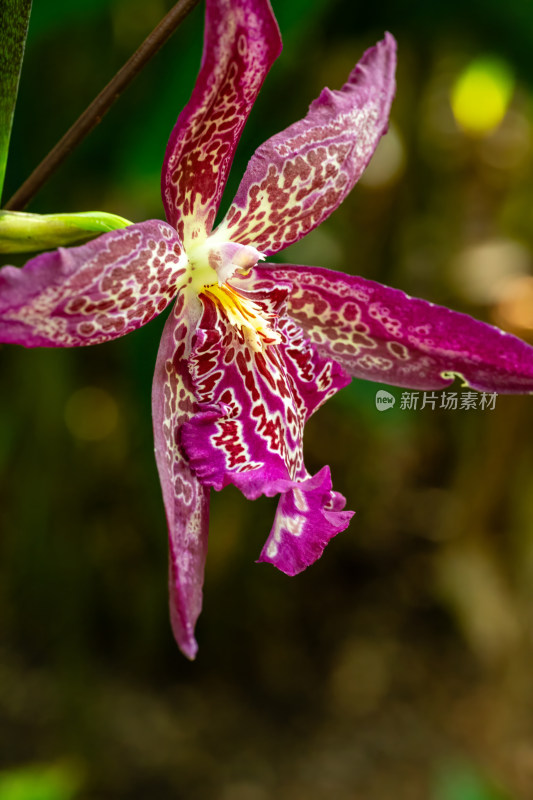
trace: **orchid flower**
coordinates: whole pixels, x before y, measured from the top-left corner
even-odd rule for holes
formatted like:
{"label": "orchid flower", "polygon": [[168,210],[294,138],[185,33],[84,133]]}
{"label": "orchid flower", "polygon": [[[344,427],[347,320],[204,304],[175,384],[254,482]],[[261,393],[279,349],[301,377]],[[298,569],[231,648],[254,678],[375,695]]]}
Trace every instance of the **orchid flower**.
{"label": "orchid flower", "polygon": [[162,193],[167,221],[152,220],[109,232],[84,245],[40,254],[20,269],[8,266],[0,270],[0,341],[32,347],[68,347],[102,343],[138,329],[175,301],[162,334],[153,386],[153,417],[156,455],[168,525],[171,623],[178,646],[191,659],[197,651],[194,628],[201,606],[203,574],[207,548],[209,490],[235,484],[247,498],[280,494],[273,526],[259,559],[293,576],[318,559],[330,539],[348,526],[352,512],[344,510],[345,499],[333,490],[328,466],[311,476],[303,464],[303,429],[313,412],[355,376],[415,389],[443,389],[458,375],[465,385],[486,392],[533,392],[533,349],[517,338],[468,317],[373,282],[322,268],[258,263],[302,238],[334,211],[361,176],[387,126],[394,91],[395,41],[390,34],[364,54],[339,92],[324,89],[305,117],[265,142],[253,155],[229,211],[214,229],[215,217],[241,131],[264,79],[282,46],[269,0],[207,0],[203,61],[193,94],[171,133],[162,169]]}

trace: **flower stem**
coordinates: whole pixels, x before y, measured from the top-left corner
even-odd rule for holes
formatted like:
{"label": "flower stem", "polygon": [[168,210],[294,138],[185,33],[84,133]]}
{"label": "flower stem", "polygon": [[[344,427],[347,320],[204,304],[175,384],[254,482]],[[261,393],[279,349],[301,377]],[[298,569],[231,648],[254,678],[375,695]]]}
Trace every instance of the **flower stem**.
{"label": "flower stem", "polygon": [[123,91],[168,39],[183,20],[197,4],[200,0],[179,0],[149,35],[121,69],[116,74],[21,186],[3,207],[7,210],[23,210],[37,192],[72,151],[100,121]]}

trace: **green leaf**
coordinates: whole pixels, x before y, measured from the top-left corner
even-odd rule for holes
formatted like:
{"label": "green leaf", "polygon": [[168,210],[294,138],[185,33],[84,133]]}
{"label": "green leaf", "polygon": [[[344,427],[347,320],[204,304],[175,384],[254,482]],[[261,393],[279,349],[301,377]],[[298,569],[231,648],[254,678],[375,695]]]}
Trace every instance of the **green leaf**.
{"label": "green leaf", "polygon": [[12,124],[29,21],[32,0],[0,0],[0,199],[3,188]]}
{"label": "green leaf", "polygon": [[0,210],[0,253],[30,252],[53,249],[83,242],[109,231],[130,226],[131,222],[121,217],[104,212],[88,212],[41,215],[22,212],[15,212]]}

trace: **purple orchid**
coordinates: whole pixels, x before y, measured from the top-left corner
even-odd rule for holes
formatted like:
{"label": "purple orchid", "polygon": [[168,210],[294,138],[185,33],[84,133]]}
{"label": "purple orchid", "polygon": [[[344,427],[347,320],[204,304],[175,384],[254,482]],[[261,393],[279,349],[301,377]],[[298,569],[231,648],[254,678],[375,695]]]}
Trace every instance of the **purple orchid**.
{"label": "purple orchid", "polygon": [[488,392],[533,392],[533,349],[517,338],[468,317],[367,280],[321,268],[257,263],[302,238],[335,210],[363,172],[386,128],[394,92],[395,42],[390,34],[365,54],[340,91],[323,90],[306,117],[264,143],[252,157],[230,209],[216,229],[212,229],[240,133],[264,79],[282,46],[269,0],[206,0],[206,28],[203,60],[191,100],[180,115],[170,137],[162,170],[162,190],[167,222],[151,220],[108,233],[82,246],[41,254],[19,269],[9,266],[0,270],[0,340],[29,346],[80,346],[108,341],[140,327],[176,300],[163,332],[153,383],[153,415],[156,455],[169,528],[171,621],[178,646],[190,659],[196,655],[194,628],[201,606],[203,574],[207,548],[209,490],[234,484],[249,498],[281,494],[272,530],[259,558],[293,576],[318,559],[329,540],[348,526],[352,513],[344,510],[345,499],[333,490],[327,465],[312,477],[304,468],[302,444],[304,424],[314,411],[355,376],[419,390],[448,387],[456,375],[472,388]]}

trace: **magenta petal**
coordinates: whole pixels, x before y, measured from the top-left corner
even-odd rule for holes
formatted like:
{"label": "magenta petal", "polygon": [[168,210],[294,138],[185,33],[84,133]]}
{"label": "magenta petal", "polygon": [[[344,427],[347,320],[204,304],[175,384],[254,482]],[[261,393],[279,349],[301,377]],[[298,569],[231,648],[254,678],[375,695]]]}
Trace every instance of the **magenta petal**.
{"label": "magenta petal", "polygon": [[281,50],[281,41],[277,24],[268,0],[206,0],[206,20],[202,64],[190,101],[180,115],[169,139],[162,171],[162,192],[167,218],[178,230],[186,246],[199,237],[203,238],[211,230],[240,135],[266,74]]}
{"label": "magenta petal", "polygon": [[195,407],[186,366],[186,352],[190,345],[189,337],[193,322],[179,313],[183,305],[181,296],[165,325],[157,360],[152,392],[155,453],[161,483],[169,533],[169,591],[170,615],[173,632],[179,647],[188,658],[193,659],[198,651],[193,629],[202,607],[202,588],[207,546],[209,506],[209,489],[201,485],[186,461],[177,443],[179,426],[193,413]]}
{"label": "magenta petal", "polygon": [[288,266],[262,266],[255,269],[247,280],[255,289],[264,291],[282,281],[290,281],[293,287],[288,300],[288,313],[301,327],[323,356],[335,359],[351,376],[416,389],[440,389],[449,386],[456,375],[466,384],[480,391],[504,393],[533,393],[533,348],[514,336],[464,314],[407,295],[401,291],[368,280],[321,268]]}
{"label": "magenta petal", "polygon": [[199,324],[189,365],[198,411],[182,426],[181,441],[192,468],[202,482],[219,490],[231,482],[252,500],[262,494],[270,495],[289,489],[293,481],[306,479],[302,445],[304,424],[312,413],[328,398],[350,380],[332,359],[321,358],[296,325],[285,317],[283,311],[288,289],[278,286],[269,296],[259,293],[240,293],[241,306],[249,311],[259,309],[272,328],[264,334],[279,337],[279,343],[262,346],[250,330],[233,324],[208,293],[201,296],[205,311]]}
{"label": "magenta petal", "polygon": [[340,91],[325,89],[312,104],[306,117],[265,142],[252,157],[230,210],[217,230],[223,238],[253,246],[268,256],[297,241],[328,217],[347,195],[363,172],[388,124],[388,119],[395,88],[396,45],[392,35],[386,34],[385,39],[367,51]]}
{"label": "magenta petal", "polygon": [[81,246],[44,253],[30,260],[20,269],[8,265],[0,270],[0,341],[33,347],[42,346],[75,346],[95,344],[117,338],[145,324],[162,311],[176,293],[176,286],[184,275],[187,261],[177,234],[167,223],[152,220],[107,233]]}
{"label": "magenta petal", "polygon": [[346,529],[354,512],[342,510],[346,501],[340,494],[331,491],[332,487],[329,468],[325,467],[313,477],[294,484],[292,488],[281,495],[273,527],[258,561],[271,563],[283,572],[292,576],[302,571],[317,560],[330,540],[338,533]]}

